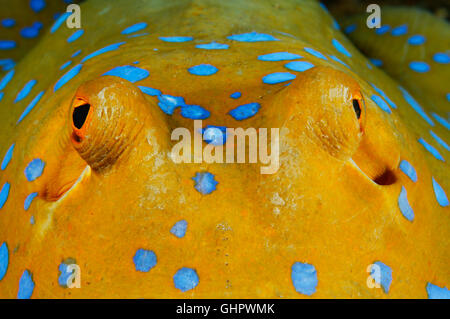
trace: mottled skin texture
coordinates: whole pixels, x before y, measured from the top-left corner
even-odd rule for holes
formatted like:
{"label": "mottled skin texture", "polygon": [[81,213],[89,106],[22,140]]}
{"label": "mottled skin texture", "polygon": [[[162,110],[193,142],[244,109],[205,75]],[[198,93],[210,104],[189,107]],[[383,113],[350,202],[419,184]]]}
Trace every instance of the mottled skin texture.
{"label": "mottled skin texture", "polygon": [[[0,214],[0,242],[8,242],[10,258],[7,274],[0,283],[0,297],[15,298],[19,280],[25,268],[32,272],[35,285],[32,298],[94,298],[115,297],[138,298],[307,298],[295,291],[291,279],[291,267],[294,262],[304,262],[314,265],[318,275],[317,291],[310,298],[426,298],[426,282],[448,287],[450,280],[449,258],[450,210],[437,205],[430,178],[435,177],[446,191],[450,189],[448,164],[437,160],[416,141],[418,137],[426,137],[448,161],[448,153],[428,136],[429,126],[404,100],[396,82],[379,69],[368,70],[366,58],[340,33],[331,26],[331,18],[313,1],[242,2],[238,1],[133,1],[90,1],[82,4],[84,36],[69,46],[65,40],[73,31],[62,27],[53,35],[47,34],[16,68],[16,75],[6,89],[0,105],[0,154],[4,154],[13,141],[17,144],[11,164],[0,175],[0,183],[11,182],[11,193]],[[137,85],[149,86],[207,108],[212,114],[203,124],[237,127],[280,127],[280,170],[274,175],[261,175],[256,164],[175,164],[168,155],[175,142],[170,140],[170,132],[177,127],[192,128],[192,120],[181,117],[177,108],[173,116],[165,115],[157,105],[157,99],[141,93]],[[318,67],[298,74],[290,86],[262,84],[261,78],[268,73],[287,71],[282,66],[287,62],[265,62],[257,60],[258,55],[280,51],[298,53]],[[84,52],[74,59],[74,65],[90,52],[119,41],[128,41],[121,48],[86,61],[80,73],[59,90],[53,93],[53,84],[66,72],[58,69],[80,47]],[[367,287],[367,266],[379,259],[392,268],[393,278],[389,293]],[[91,102],[92,111],[80,145],[74,142],[71,112],[79,99]],[[70,257],[81,267],[81,289],[65,289],[58,285],[58,265]],[[116,77],[99,77],[113,67],[130,64],[140,60],[139,66],[150,71],[150,77],[134,84]],[[312,47],[326,54],[338,55],[331,43],[332,37],[337,39],[353,54],[352,59],[339,55],[354,71],[337,62],[320,60],[303,51],[303,46]],[[173,276],[182,266],[196,269],[200,280],[197,287],[184,293],[174,287]],[[139,248],[153,250],[158,257],[157,265],[147,273],[136,272],[132,257]],[[200,171],[212,172],[218,182],[217,190],[208,195],[198,193],[191,178]],[[369,98],[374,92],[369,83],[377,84],[399,107],[390,115],[383,111]],[[253,118],[238,122],[225,113],[238,105],[259,101],[261,109]],[[226,36],[253,31],[270,33],[281,41],[244,43],[227,40]],[[37,156],[47,163],[41,178],[29,183],[22,172],[27,164]],[[407,189],[409,202],[416,214],[413,223],[406,220],[399,211],[397,200],[402,184]],[[207,62],[220,69],[214,76],[202,77],[189,74],[186,68]],[[146,20],[148,36],[128,38],[120,33],[125,27]],[[12,104],[17,92],[31,77],[39,81],[31,94],[17,105]],[[34,110],[17,126],[17,119],[30,101],[41,90],[47,91]],[[419,174],[415,184],[397,168],[401,159],[409,160]],[[185,238],[177,238],[169,232],[174,223],[182,219],[189,221]],[[194,45],[214,41],[230,44],[230,50],[197,50]],[[184,43],[160,42],[158,36],[191,35],[195,41]],[[362,118],[359,122],[352,108],[352,99],[365,100]],[[372,181],[385,171],[395,177],[388,185],[379,185]],[[22,209],[27,194],[36,191],[40,194],[27,212]],[[433,129],[448,141],[448,131],[437,125]],[[244,93],[238,101],[228,98],[236,90]],[[89,164],[79,183],[67,192]],[[100,148],[105,156],[92,156]],[[32,226],[29,221],[33,214],[36,222]],[[362,170],[350,163],[352,158]]]}

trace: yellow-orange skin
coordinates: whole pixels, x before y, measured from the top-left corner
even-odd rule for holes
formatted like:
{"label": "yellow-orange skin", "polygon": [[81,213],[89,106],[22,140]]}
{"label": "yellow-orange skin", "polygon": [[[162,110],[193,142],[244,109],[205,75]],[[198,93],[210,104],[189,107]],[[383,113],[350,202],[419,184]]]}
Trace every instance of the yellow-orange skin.
{"label": "yellow-orange skin", "polygon": [[[11,182],[11,192],[5,205],[0,211],[0,242],[8,242],[10,257],[8,270],[0,285],[0,298],[16,298],[20,277],[25,269],[29,269],[35,283],[33,298],[427,298],[427,281],[442,287],[450,284],[449,250],[450,210],[438,205],[432,189],[431,175],[449,192],[448,164],[438,161],[416,141],[423,136],[448,159],[448,153],[428,135],[429,126],[403,99],[395,81],[379,70],[368,70],[365,57],[339,32],[331,28],[331,18],[313,1],[280,1],[277,6],[265,2],[159,1],[134,1],[133,6],[123,1],[88,1],[82,5],[84,35],[75,44],[85,52],[74,60],[73,66],[85,55],[109,44],[127,41],[121,48],[86,61],[81,72],[58,91],[53,92],[53,85],[64,72],[58,69],[76,49],[64,40],[74,31],[62,28],[53,35],[47,34],[17,68],[14,80],[10,83],[0,104],[0,155],[15,141],[16,146],[11,164],[0,175],[0,183]],[[172,117],[164,114],[157,105],[157,99],[140,93],[137,84],[161,89],[164,94],[183,96],[188,103],[205,106],[212,114],[203,124],[233,127],[280,127],[280,169],[274,175],[260,175],[259,164],[175,164],[168,155],[176,141],[171,141],[170,132],[177,127],[193,128],[193,121],[180,116],[178,108]],[[268,73],[287,71],[282,67],[287,61],[265,62],[257,60],[258,55],[281,51],[298,53],[318,67],[300,73],[290,86],[262,84],[261,78]],[[317,271],[318,285],[312,297],[297,293],[291,281],[291,265],[296,262],[312,263]],[[72,140],[71,110],[77,98],[87,99],[93,106],[82,147]],[[33,111],[17,126],[17,120],[33,94],[20,104],[12,104],[18,90],[31,76],[39,81],[33,93],[46,89],[46,93]],[[393,279],[388,295],[380,288],[367,288],[368,266],[378,259],[392,268]],[[69,257],[81,267],[81,289],[69,289],[58,286],[58,265]],[[149,78],[133,84],[119,78],[101,75],[116,66],[129,64],[140,61],[137,66],[151,71]],[[353,71],[332,60],[324,61],[307,54],[302,48],[308,46],[328,54],[337,54],[331,44],[332,37],[338,39],[354,56],[350,59],[342,58]],[[174,287],[173,276],[182,267],[194,268],[200,277],[198,286],[184,293]],[[157,265],[147,273],[135,271],[133,256],[139,248],[153,250],[157,256]],[[212,194],[203,195],[194,189],[193,175],[203,171],[211,172],[219,183]],[[226,36],[255,30],[273,35],[282,41],[245,43],[229,41]],[[369,98],[374,92],[369,83],[376,83],[399,107],[390,115],[384,112]],[[258,102],[262,105],[257,115],[244,121],[236,121],[226,113],[240,104]],[[27,182],[23,171],[32,158],[42,158],[46,163],[43,175],[34,182]],[[409,222],[402,215],[396,202],[402,185],[407,189],[409,202],[415,213],[414,222]],[[217,67],[220,72],[208,78],[188,74],[187,67],[207,62]],[[148,23],[149,36],[129,38],[119,33],[127,27],[142,20]],[[397,168],[401,159],[407,160],[416,168],[418,180],[415,184]],[[392,185],[378,185],[371,180],[384,170],[391,170],[397,179]],[[189,222],[185,238],[178,238],[170,233],[171,226],[182,218]],[[228,50],[198,50],[194,45],[214,41],[231,44]],[[186,43],[168,43],[160,41],[157,36],[192,35],[196,40]],[[357,122],[351,100],[362,96],[365,102],[362,121]],[[88,156],[91,145],[104,148],[108,160],[97,166],[99,158]],[[37,190],[40,194],[27,212],[22,208],[26,195]],[[448,141],[448,131],[438,125],[432,130]],[[239,100],[230,99],[229,95],[237,90],[244,93]],[[362,171],[351,164],[352,157]],[[29,221],[31,216],[36,217],[34,226]],[[68,190],[82,173],[81,180]]]}

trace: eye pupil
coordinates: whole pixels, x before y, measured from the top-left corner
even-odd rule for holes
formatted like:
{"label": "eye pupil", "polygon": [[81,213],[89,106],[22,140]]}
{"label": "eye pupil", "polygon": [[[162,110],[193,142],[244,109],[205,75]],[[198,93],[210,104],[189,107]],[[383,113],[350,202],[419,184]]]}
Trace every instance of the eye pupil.
{"label": "eye pupil", "polygon": [[357,117],[357,119],[360,119],[361,115],[361,110],[358,100],[354,99],[352,100],[353,104],[353,107]]}
{"label": "eye pupil", "polygon": [[74,126],[78,129],[81,129],[83,126],[87,118],[90,108],[90,104],[84,104],[74,108],[73,115],[73,122]]}

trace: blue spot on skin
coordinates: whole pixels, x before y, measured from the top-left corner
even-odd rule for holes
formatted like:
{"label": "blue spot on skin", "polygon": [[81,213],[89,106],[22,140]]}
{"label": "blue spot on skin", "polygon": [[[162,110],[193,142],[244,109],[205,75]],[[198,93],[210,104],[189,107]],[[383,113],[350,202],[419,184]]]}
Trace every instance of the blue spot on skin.
{"label": "blue spot on skin", "polygon": [[417,182],[418,178],[417,179],[417,174],[414,168],[408,161],[404,160],[402,160],[399,166],[400,170],[408,176],[413,182]]}
{"label": "blue spot on skin", "polygon": [[184,105],[182,106],[181,107],[181,115],[186,118],[197,120],[201,119],[205,119],[209,117],[210,116],[210,112],[198,105]]}
{"label": "blue spot on skin", "polygon": [[340,30],[340,27],[338,23],[334,18],[333,21],[333,26],[336,30]]}
{"label": "blue spot on skin", "polygon": [[30,5],[31,9],[37,13],[41,11],[45,8],[46,5],[45,0],[30,0]]}
{"label": "blue spot on skin", "polygon": [[380,27],[375,29],[375,33],[378,35],[382,35],[386,33],[390,30],[390,26],[388,25],[384,25]]}
{"label": "blue spot on skin", "polygon": [[16,42],[12,40],[0,40],[0,50],[8,50],[12,49],[16,47]]}
{"label": "blue spot on skin", "polygon": [[31,216],[30,220],[30,224],[33,225],[35,224],[35,220],[34,216]]}
{"label": "blue spot on skin", "polygon": [[84,34],[84,30],[83,29],[79,29],[81,30],[78,30],[71,35],[67,40],[68,43],[71,43],[75,41],[79,38]]}
{"label": "blue spot on skin", "polygon": [[226,130],[227,128],[223,126],[217,126],[207,125],[206,128],[202,129],[201,133],[203,134],[203,140],[209,144],[216,145],[223,145],[226,141],[227,137]]}
{"label": "blue spot on skin", "polygon": [[2,92],[0,92],[0,101],[1,101],[4,95],[4,93]]}
{"label": "blue spot on skin", "polygon": [[62,14],[58,17],[58,18],[53,25],[50,30],[50,33],[52,33],[56,32],[59,28],[66,20],[72,13],[73,12],[66,12]]}
{"label": "blue spot on skin", "polygon": [[253,32],[235,35],[228,36],[227,38],[231,40],[242,42],[252,42],[271,41],[278,41],[278,39],[277,39],[271,35],[262,33],[258,33],[254,31]]}
{"label": "blue spot on skin", "polygon": [[40,177],[42,175],[45,165],[45,164],[41,159],[37,158],[31,161],[27,166],[24,172],[25,175],[28,181],[33,181]]}
{"label": "blue spot on skin", "polygon": [[319,2],[319,4],[324,11],[328,13],[329,12],[326,6],[321,2]]}
{"label": "blue spot on skin", "polygon": [[253,116],[257,113],[260,108],[260,104],[255,102],[253,103],[252,103],[241,105],[230,111],[229,114],[236,120],[244,120]]}
{"label": "blue spot on skin", "polygon": [[82,68],[82,64],[79,64],[77,65],[71,69],[60,78],[56,83],[54,87],[54,90],[55,92],[69,81],[74,77],[80,72]]}
{"label": "blue spot on skin", "polygon": [[9,183],[5,183],[0,191],[0,209],[2,209],[7,200],[9,196],[10,189],[10,185]]}
{"label": "blue spot on skin", "polygon": [[9,163],[10,163],[13,153],[15,145],[16,144],[12,144],[8,150],[7,151],[5,155],[1,164],[1,170],[5,170]]}
{"label": "blue spot on skin", "polygon": [[218,70],[219,69],[214,66],[209,64],[202,64],[188,68],[188,72],[194,75],[203,76],[207,76],[215,74]]}
{"label": "blue spot on skin", "polygon": [[203,172],[201,173],[197,172],[195,176],[196,177],[191,178],[195,181],[195,185],[194,188],[199,192],[204,195],[209,194],[216,190],[216,186],[218,182],[214,180],[214,175],[208,172]]}
{"label": "blue spot on skin", "polygon": [[382,96],[392,108],[397,109],[397,107],[395,103],[380,89],[374,85],[375,84],[370,83],[371,85],[377,93]]}
{"label": "blue spot on skin", "polygon": [[177,237],[180,238],[184,237],[186,232],[188,223],[187,222],[186,220],[182,220],[175,223],[175,225],[171,228],[170,232]]}
{"label": "blue spot on skin", "polygon": [[30,80],[23,88],[18,94],[15,100],[14,99],[14,103],[16,103],[27,97],[30,92],[34,86],[37,82],[36,80]]}
{"label": "blue spot on skin", "polygon": [[446,194],[442,187],[438,184],[434,178],[433,176],[432,178],[432,182],[435,195],[436,199],[440,206],[445,207],[450,205],[448,198],[446,195]]}
{"label": "blue spot on skin", "polygon": [[196,45],[196,48],[202,49],[213,50],[228,49],[230,45],[217,43],[213,41],[214,42],[212,42],[208,44],[200,44]]}
{"label": "blue spot on skin", "polygon": [[373,58],[370,59],[370,60],[372,64],[378,67],[380,67],[384,64],[383,63],[381,60]]}
{"label": "blue spot on skin", "polygon": [[183,292],[185,292],[194,288],[198,285],[199,281],[199,278],[196,271],[194,269],[183,267],[177,271],[173,278],[175,287]]}
{"label": "blue spot on skin", "polygon": [[230,97],[234,99],[237,99],[241,97],[242,96],[241,92],[235,92],[231,94]]}
{"label": "blue spot on skin", "polygon": [[338,62],[350,69],[350,66],[348,65],[344,62],[335,56],[331,55],[329,57],[333,60]]}
{"label": "blue spot on skin", "polygon": [[21,29],[20,34],[23,38],[34,38],[38,36],[39,34],[40,28],[33,26],[29,27],[25,27]]}
{"label": "blue spot on skin", "polygon": [[158,96],[162,94],[160,90],[148,87],[142,86],[138,86],[139,89],[144,93],[151,96]]}
{"label": "blue spot on skin", "polygon": [[420,35],[413,35],[408,39],[408,43],[411,45],[420,45],[424,43],[425,43],[426,39],[424,36]]}
{"label": "blue spot on skin", "polygon": [[10,82],[14,75],[15,71],[13,70],[11,70],[4,76],[0,82],[0,90],[3,90],[9,82]]}
{"label": "blue spot on skin", "polygon": [[387,103],[379,96],[374,94],[374,95],[371,96],[371,99],[384,111],[390,114],[392,113]]}
{"label": "blue spot on skin", "polygon": [[25,270],[20,279],[19,284],[19,288],[17,296],[18,299],[29,299],[32,295],[35,285],[35,283],[33,282],[31,273],[27,270]]}
{"label": "blue spot on skin", "polygon": [[310,264],[298,262],[295,262],[291,268],[291,279],[294,286],[295,290],[299,293],[310,296],[316,292],[316,288],[318,284],[317,272],[314,266]]}
{"label": "blue spot on skin", "polygon": [[16,64],[14,60],[9,58],[7,59],[0,59],[0,67],[1,67],[3,71],[8,71],[12,69],[15,65]]}
{"label": "blue spot on skin", "polygon": [[0,281],[3,279],[6,274],[8,268],[9,262],[9,253],[8,248],[6,242],[3,242],[1,246],[0,247]]}
{"label": "blue spot on skin", "polygon": [[133,34],[126,36],[129,38],[141,37],[144,36],[149,35],[149,33],[141,33],[137,34]]}
{"label": "blue spot on skin", "polygon": [[10,18],[6,18],[1,21],[1,25],[6,28],[10,28],[14,26],[15,26],[16,22],[15,19]]}
{"label": "blue spot on skin", "polygon": [[159,37],[160,40],[167,42],[171,42],[176,43],[192,41],[193,39],[193,37],[185,36],[174,36],[170,37]]}
{"label": "blue spot on skin", "polygon": [[410,69],[417,72],[422,73],[428,72],[430,69],[429,65],[427,63],[419,61],[414,61],[409,64]]}
{"label": "blue spot on skin", "polygon": [[398,198],[398,205],[403,216],[409,221],[413,221],[414,217],[414,212],[409,203],[407,197],[407,192],[404,186],[403,185],[400,194]]}
{"label": "blue spot on skin", "polygon": [[133,258],[133,259],[135,266],[136,271],[144,272],[148,272],[149,271],[154,267],[156,266],[157,260],[156,254],[153,251],[149,250],[142,249],[138,249],[135,254]]}
{"label": "blue spot on skin", "polygon": [[20,123],[31,111],[39,101],[44,94],[46,92],[42,91],[30,102],[30,103],[23,112],[20,117],[16,124]]}
{"label": "blue spot on skin", "polygon": [[450,62],[450,58],[448,54],[444,53],[437,53],[433,55],[433,60],[438,63],[444,64],[448,64]]}
{"label": "blue spot on skin", "polygon": [[149,72],[147,70],[143,69],[131,65],[127,65],[125,66],[121,66],[114,68],[111,70],[103,74],[104,76],[107,75],[120,77],[133,83],[137,82],[146,78],[149,76]]}
{"label": "blue spot on skin", "polygon": [[450,130],[450,122],[448,122],[448,121],[437,114],[436,113],[432,113],[432,115],[436,120],[439,123],[447,129]]}
{"label": "blue spot on skin", "polygon": [[450,93],[447,93],[446,95],[447,101],[449,101],[450,103]]}
{"label": "blue spot on skin", "polygon": [[450,151],[450,149],[449,145],[436,134],[432,131],[430,129],[430,135],[443,147],[448,151]]}
{"label": "blue spot on skin", "polygon": [[408,26],[406,25],[403,25],[396,27],[392,29],[391,34],[394,36],[400,36],[406,34],[408,31]]}
{"label": "blue spot on skin", "polygon": [[71,55],[71,58],[73,58],[79,55],[82,51],[80,48],[79,50],[78,50]]}
{"label": "blue spot on skin", "polygon": [[85,57],[81,60],[82,63],[94,57],[107,52],[111,51],[116,50],[122,45],[126,43],[127,42],[120,42],[115,44],[109,45],[90,54]]}
{"label": "blue spot on skin", "polygon": [[263,77],[262,79],[263,83],[270,84],[276,84],[287,81],[292,80],[296,78],[296,75],[293,74],[288,72],[277,72],[275,73],[269,74]]}
{"label": "blue spot on skin", "polygon": [[127,37],[129,38],[133,38],[142,37],[146,35],[148,35],[151,33],[139,33],[137,34],[131,34]]}
{"label": "blue spot on skin", "polygon": [[34,198],[38,196],[38,193],[36,192],[29,194],[25,200],[24,203],[24,208],[26,212],[29,208],[31,204],[34,199]]}
{"label": "blue spot on skin", "polygon": [[425,148],[428,152],[429,152],[437,159],[445,162],[445,161],[441,154],[432,146],[426,142],[423,138],[419,138],[419,140],[418,140]]}
{"label": "blue spot on skin", "polygon": [[64,69],[72,63],[72,61],[68,60],[70,61],[68,61],[61,66],[60,69],[61,70],[63,70]]}
{"label": "blue spot on skin", "polygon": [[313,49],[306,47],[303,49],[310,54],[316,57],[324,60],[328,60],[326,56],[325,56],[321,53]]}
{"label": "blue spot on skin", "polygon": [[303,58],[300,55],[287,52],[275,52],[277,53],[272,53],[258,56],[258,59],[262,61],[274,61],[293,60]]}
{"label": "blue spot on skin", "polygon": [[184,99],[181,97],[174,96],[168,95],[162,95],[158,96],[159,101],[158,105],[164,113],[169,114],[167,115],[172,115],[175,109],[175,108],[180,107],[186,105]]}
{"label": "blue spot on skin", "polygon": [[43,25],[44,24],[38,21],[36,22],[34,22],[32,26],[37,29],[39,30],[42,29]]}
{"label": "blue spot on skin", "polygon": [[431,119],[425,112],[422,108],[408,92],[404,89],[400,87],[398,88],[403,92],[403,96],[410,106],[424,119],[432,126],[434,126],[434,122]]}
{"label": "blue spot on skin", "polygon": [[74,271],[75,270],[70,271],[68,268],[69,265],[65,264],[66,263],[61,263],[58,268],[60,272],[60,274],[58,278],[58,284],[62,287],[66,288],[68,287],[67,284],[69,279],[72,275]]}
{"label": "blue spot on skin", "polygon": [[332,42],[333,46],[341,53],[349,57],[352,57],[351,53],[339,42],[335,39],[333,39]]}
{"label": "blue spot on skin", "polygon": [[133,34],[128,36],[128,38],[132,38],[144,36],[149,35],[149,33],[142,33],[138,34]]}
{"label": "blue spot on skin", "polygon": [[428,299],[450,299],[450,290],[445,287],[442,288],[436,285],[429,283],[427,283],[426,290],[428,295]]}
{"label": "blue spot on skin", "polygon": [[379,274],[374,266],[371,270],[371,275],[374,280],[377,284],[381,284],[382,288],[385,293],[388,293],[389,291],[392,280],[392,270],[389,266],[379,261],[377,261],[373,264],[379,267]]}
{"label": "blue spot on skin", "polygon": [[141,30],[146,28],[148,23],[142,22],[133,25],[125,29],[120,33],[126,35],[127,35]]}
{"label": "blue spot on skin", "polygon": [[355,31],[357,27],[356,24],[352,24],[348,26],[344,29],[344,32],[347,34],[349,34]]}
{"label": "blue spot on skin", "polygon": [[287,68],[294,71],[302,72],[314,67],[314,64],[304,61],[292,61],[294,62],[290,62],[284,65]]}
{"label": "blue spot on skin", "polygon": [[20,33],[22,37],[27,38],[34,38],[38,36],[41,29],[42,29],[43,25],[41,22],[36,22],[31,26],[25,27],[21,29]]}

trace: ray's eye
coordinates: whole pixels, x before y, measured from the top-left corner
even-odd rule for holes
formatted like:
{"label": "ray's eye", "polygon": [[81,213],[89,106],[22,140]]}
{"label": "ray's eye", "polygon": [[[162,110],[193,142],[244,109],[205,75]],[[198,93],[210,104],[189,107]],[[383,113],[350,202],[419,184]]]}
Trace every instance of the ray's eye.
{"label": "ray's eye", "polygon": [[67,127],[66,136],[70,139],[71,145],[88,166],[96,173],[104,172],[112,168],[119,158],[126,159],[135,148],[136,143],[140,143],[143,139],[139,137],[146,135],[146,123],[153,123],[154,118],[159,115],[142,93],[133,83],[116,76],[103,76],[88,81],[80,85],[76,91],[69,106],[66,119]]}
{"label": "ray's eye", "polygon": [[361,93],[362,92],[359,92],[354,95],[353,94],[352,103],[353,109],[354,111],[360,127],[360,132],[364,132],[365,112],[365,105],[364,98]]}
{"label": "ray's eye", "polygon": [[361,117],[361,112],[362,112],[359,100],[355,99],[352,100],[354,110],[356,114],[358,121]]}
{"label": "ray's eye", "polygon": [[82,98],[76,98],[73,103],[72,110],[71,118],[72,122],[72,138],[76,143],[80,143],[84,139],[89,123],[92,111],[91,105],[86,99]]}
{"label": "ray's eye", "polygon": [[90,104],[84,104],[74,108],[72,116],[74,126],[78,129],[81,129],[86,121],[90,108]]}

